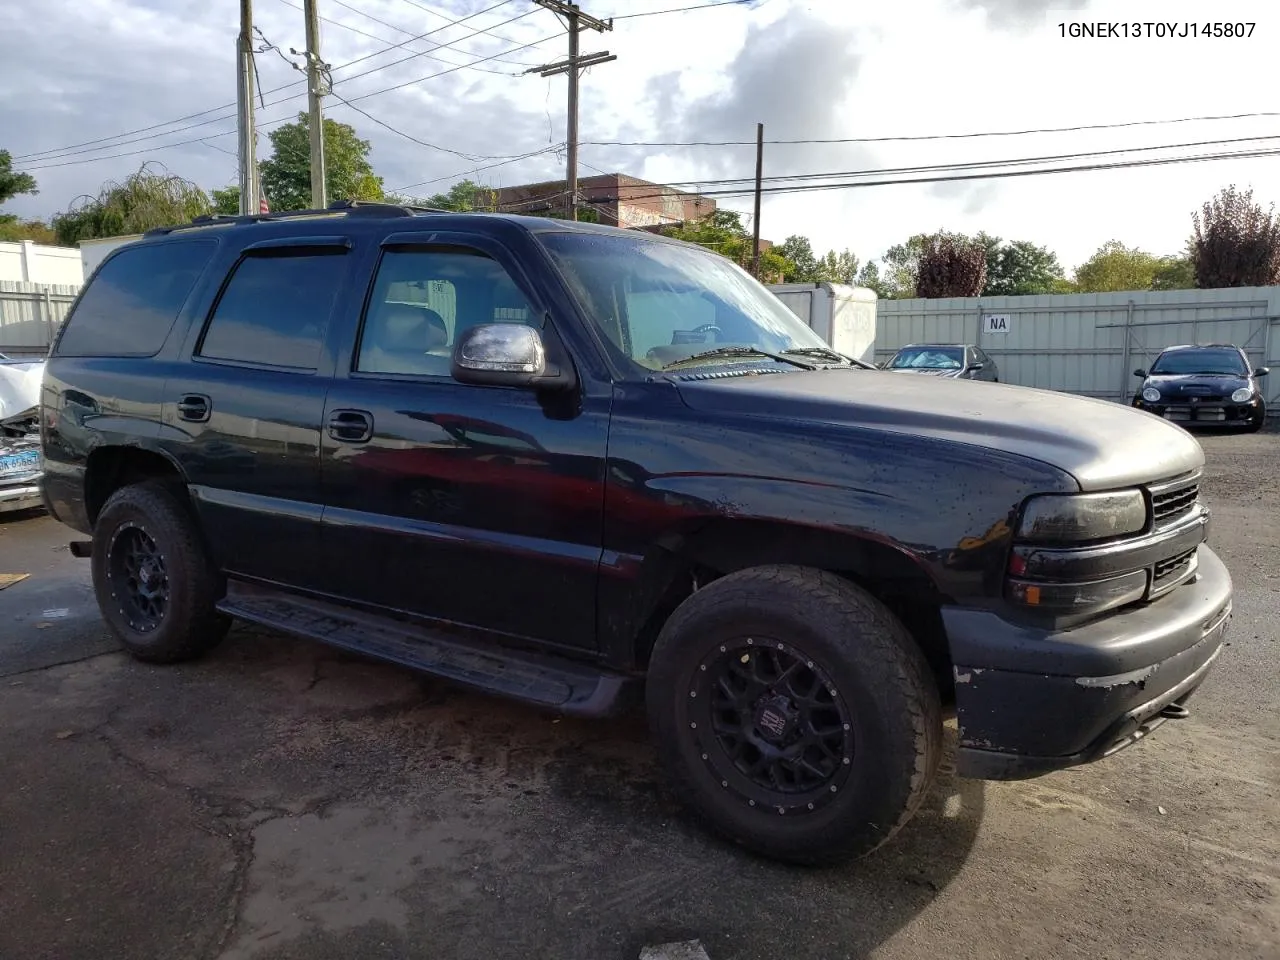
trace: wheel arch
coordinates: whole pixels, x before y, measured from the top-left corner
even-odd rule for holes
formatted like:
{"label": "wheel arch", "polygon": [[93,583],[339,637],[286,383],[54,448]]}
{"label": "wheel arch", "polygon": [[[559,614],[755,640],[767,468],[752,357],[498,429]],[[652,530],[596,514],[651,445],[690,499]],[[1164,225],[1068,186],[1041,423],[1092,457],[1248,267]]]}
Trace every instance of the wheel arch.
{"label": "wheel arch", "polygon": [[181,487],[182,495],[186,499],[185,478],[177,463],[166,454],[154,449],[132,445],[102,445],[91,451],[86,461],[84,483],[84,496],[85,510],[91,525],[95,524],[102,509],[111,495],[124,486],[148,480],[169,481],[176,487]]}
{"label": "wheel arch", "polygon": [[633,640],[633,663],[644,669],[663,625],[681,603],[708,582],[741,570],[766,565],[793,565],[823,570],[841,576],[866,590],[882,602],[901,620],[926,655],[944,699],[950,696],[952,678],[950,654],[941,617],[944,598],[931,576],[908,550],[890,540],[866,534],[774,521],[720,518],[685,532],[674,532],[657,540],[643,562],[642,594],[646,599]]}

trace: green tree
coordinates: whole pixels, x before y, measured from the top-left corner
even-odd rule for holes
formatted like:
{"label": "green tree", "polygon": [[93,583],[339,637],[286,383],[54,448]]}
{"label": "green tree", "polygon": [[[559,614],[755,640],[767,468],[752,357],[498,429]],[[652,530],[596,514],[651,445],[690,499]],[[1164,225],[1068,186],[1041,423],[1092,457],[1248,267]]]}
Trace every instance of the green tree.
{"label": "green tree", "polygon": [[818,281],[818,260],[808,238],[798,235],[793,235],[786,238],[777,251],[790,262],[791,266],[784,276],[784,282],[793,282],[802,283]]}
{"label": "green tree", "polygon": [[1153,276],[1152,290],[1194,289],[1196,285],[1195,265],[1190,255],[1171,255],[1159,258],[1159,263]]}
{"label": "green tree", "polygon": [[838,253],[833,250],[825,254],[817,263],[814,280],[820,282],[851,285],[855,283],[859,270],[860,262],[858,257],[847,249]]}
{"label": "green tree", "polygon": [[[274,154],[261,163],[262,188],[273,211],[301,210],[311,208],[309,122],[307,113],[300,113],[298,121],[278,127],[269,134]],[[383,180],[374,174],[368,159],[371,148],[370,143],[357,137],[353,127],[327,118],[324,123],[325,174],[326,190],[330,202],[346,199],[376,201],[384,199]]]}
{"label": "green tree", "polygon": [[82,197],[65,211],[54,216],[52,225],[59,243],[72,246],[79,240],[135,234],[157,227],[181,224],[211,212],[212,204],[208,195],[194,183],[144,165],[121,183],[111,182],[105,183],[96,197]]}
{"label": "green tree", "polygon": [[986,248],[987,274],[982,296],[1015,296],[1053,293],[1059,281],[1064,280],[1064,273],[1056,255],[1045,247],[1038,246],[1028,241],[1014,241],[1002,244],[998,239],[979,234],[978,239]]}
{"label": "green tree", "polygon": [[0,215],[0,242],[30,241],[41,244],[53,245],[57,243],[56,235],[49,225],[40,220],[20,221],[17,217],[4,215]]}
{"label": "green tree", "polygon": [[888,299],[888,288],[881,279],[878,264],[873,260],[865,263],[862,267],[856,279],[856,285],[873,290],[879,299]]}
{"label": "green tree", "polygon": [[224,188],[214,189],[211,194],[213,209],[216,214],[238,215],[240,211],[240,189],[238,185],[232,185]]}
{"label": "green tree", "polygon": [[468,179],[455,184],[445,192],[435,194],[425,200],[424,205],[438,208],[465,212],[478,211],[495,211],[497,207],[497,192],[491,188],[482,186]]}
{"label": "green tree", "polygon": [[1261,206],[1253,201],[1252,189],[1241,193],[1232,185],[1222,190],[1203,206],[1201,212],[1193,215],[1194,233],[1190,246],[1197,287],[1208,288],[1275,285],[1280,282],[1280,220],[1274,216],[1274,208],[1264,212]]}
{"label": "green tree", "polygon": [[29,174],[15,171],[12,168],[12,160],[10,152],[6,150],[0,150],[0,205],[17,195],[38,193],[36,180]]}
{"label": "green tree", "polygon": [[[665,235],[704,246],[724,256],[745,268],[749,268],[752,257],[752,238],[743,224],[741,215],[733,210],[717,209],[708,216],[663,230]],[[762,251],[760,263],[760,279],[764,282],[781,282],[795,267],[777,247]]]}
{"label": "green tree", "polygon": [[1079,292],[1108,292],[1152,289],[1156,275],[1162,266],[1160,258],[1138,248],[1131,248],[1116,240],[1111,240],[1098,249],[1087,261],[1075,269],[1075,285]]}

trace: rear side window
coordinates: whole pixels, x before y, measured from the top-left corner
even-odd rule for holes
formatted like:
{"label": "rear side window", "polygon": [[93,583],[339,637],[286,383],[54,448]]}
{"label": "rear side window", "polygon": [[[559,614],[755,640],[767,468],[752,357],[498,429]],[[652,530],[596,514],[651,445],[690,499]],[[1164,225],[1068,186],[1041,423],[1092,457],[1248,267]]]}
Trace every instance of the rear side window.
{"label": "rear side window", "polygon": [[119,251],[102,265],[83,293],[58,342],[56,355],[71,357],[109,357],[152,356],[160,350],[193,287],[216,249],[216,244],[207,240],[147,245]]}
{"label": "rear side window", "polygon": [[217,304],[196,353],[205,358],[310,371],[316,370],[329,318],[341,285],[346,261],[341,248],[317,248],[302,254],[248,256],[237,265]]}

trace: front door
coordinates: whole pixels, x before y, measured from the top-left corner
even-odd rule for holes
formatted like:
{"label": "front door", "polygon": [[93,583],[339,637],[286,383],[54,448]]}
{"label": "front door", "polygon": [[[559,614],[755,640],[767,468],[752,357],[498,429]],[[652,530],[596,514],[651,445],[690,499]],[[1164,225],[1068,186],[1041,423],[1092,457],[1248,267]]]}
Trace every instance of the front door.
{"label": "front door", "polygon": [[551,645],[581,648],[595,646],[595,584],[600,561],[608,401],[575,395],[544,396],[534,391],[460,384],[449,375],[450,351],[460,332],[476,324],[500,321],[542,325],[546,312],[537,308],[502,248],[477,238],[470,243],[393,245],[383,248],[363,316],[359,320],[349,363],[342,363],[326,400],[321,469],[325,491],[324,538],[333,591],[349,599],[450,623],[493,630]]}

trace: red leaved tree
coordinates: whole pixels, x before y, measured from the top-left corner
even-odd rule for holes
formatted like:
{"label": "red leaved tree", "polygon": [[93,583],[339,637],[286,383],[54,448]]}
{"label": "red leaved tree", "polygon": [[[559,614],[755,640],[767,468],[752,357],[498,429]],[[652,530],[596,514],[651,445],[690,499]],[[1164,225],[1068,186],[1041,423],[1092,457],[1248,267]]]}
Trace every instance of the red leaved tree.
{"label": "red leaved tree", "polygon": [[1213,288],[1274,285],[1280,282],[1280,223],[1271,210],[1264,212],[1260,205],[1253,202],[1253,190],[1241,193],[1232,185],[1221,191],[1193,217],[1195,232],[1190,244],[1196,284],[1200,288]]}
{"label": "red leaved tree", "polygon": [[915,296],[924,298],[975,297],[981,294],[986,281],[987,252],[983,244],[965,237],[942,232],[924,239],[919,258]]}

